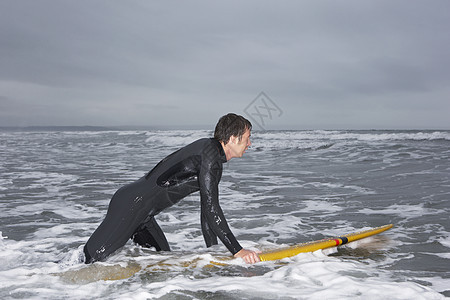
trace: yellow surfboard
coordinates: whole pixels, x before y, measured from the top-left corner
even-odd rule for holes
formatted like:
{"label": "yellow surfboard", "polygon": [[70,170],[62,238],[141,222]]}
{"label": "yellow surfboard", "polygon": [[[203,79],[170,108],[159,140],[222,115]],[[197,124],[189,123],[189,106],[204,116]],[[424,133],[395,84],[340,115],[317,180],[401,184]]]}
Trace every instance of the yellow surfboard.
{"label": "yellow surfboard", "polygon": [[265,261],[278,260],[283,258],[290,257],[294,256],[300,253],[313,252],[317,250],[330,248],[339,246],[347,243],[365,238],[374,235],[378,234],[387,230],[393,227],[393,224],[390,224],[382,226],[363,231],[352,233],[337,237],[324,239],[300,244],[281,249],[260,253],[259,256],[261,261]]}

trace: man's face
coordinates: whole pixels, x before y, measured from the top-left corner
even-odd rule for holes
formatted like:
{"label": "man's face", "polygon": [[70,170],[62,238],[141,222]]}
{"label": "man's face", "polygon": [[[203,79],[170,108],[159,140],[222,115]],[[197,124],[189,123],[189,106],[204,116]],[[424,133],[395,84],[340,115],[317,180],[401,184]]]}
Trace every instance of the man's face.
{"label": "man's face", "polygon": [[242,157],[245,152],[251,144],[250,138],[251,134],[250,130],[248,129],[247,129],[240,140],[239,139],[238,137],[232,136],[230,139],[230,148],[232,153],[232,157]]}

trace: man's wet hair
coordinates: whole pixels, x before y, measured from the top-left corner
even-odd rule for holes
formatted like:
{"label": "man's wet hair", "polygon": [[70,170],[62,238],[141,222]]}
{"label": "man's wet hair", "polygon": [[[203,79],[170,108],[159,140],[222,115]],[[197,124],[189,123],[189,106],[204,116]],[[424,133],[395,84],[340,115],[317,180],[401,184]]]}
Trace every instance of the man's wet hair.
{"label": "man's wet hair", "polygon": [[227,144],[231,136],[238,137],[240,141],[242,137],[246,130],[251,130],[252,126],[251,122],[245,118],[239,115],[233,113],[229,113],[221,117],[216,125],[214,134],[214,138],[225,144]]}

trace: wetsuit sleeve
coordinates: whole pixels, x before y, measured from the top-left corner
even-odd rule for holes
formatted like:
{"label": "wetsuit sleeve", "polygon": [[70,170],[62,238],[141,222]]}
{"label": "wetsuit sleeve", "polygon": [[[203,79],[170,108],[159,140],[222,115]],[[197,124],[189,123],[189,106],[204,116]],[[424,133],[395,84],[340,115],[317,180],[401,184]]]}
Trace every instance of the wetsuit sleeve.
{"label": "wetsuit sleeve", "polygon": [[242,248],[228,226],[222,210],[219,204],[218,193],[218,185],[220,180],[222,169],[221,163],[215,159],[211,159],[210,155],[203,155],[201,169],[199,175],[199,181],[201,201],[202,222],[206,222],[208,229],[218,237],[233,255],[240,251]]}

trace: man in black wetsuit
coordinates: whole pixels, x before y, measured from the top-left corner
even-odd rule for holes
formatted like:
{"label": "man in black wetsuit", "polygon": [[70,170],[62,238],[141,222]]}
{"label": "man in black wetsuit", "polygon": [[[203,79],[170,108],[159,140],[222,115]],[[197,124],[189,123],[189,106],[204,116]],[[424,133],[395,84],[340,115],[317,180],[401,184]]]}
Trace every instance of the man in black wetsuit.
{"label": "man in black wetsuit", "polygon": [[134,182],[124,186],[117,191],[112,198],[105,218],[89,239],[84,248],[86,263],[105,260],[111,254],[123,246],[131,238],[135,242],[144,247],[153,247],[157,250],[171,251],[165,236],[154,217],[164,209],[176,204],[180,200],[193,192],[200,191],[201,209],[201,227],[207,247],[217,244],[218,237],[235,257],[241,257],[248,263],[254,263],[260,260],[256,252],[242,248],[228,226],[219,203],[218,194],[218,186],[222,173],[222,164],[235,157],[241,157],[251,144],[250,139],[251,123],[242,116],[230,113],[220,118],[216,126],[213,138],[204,138],[196,141],[182,148],[163,159],[145,176]]}

